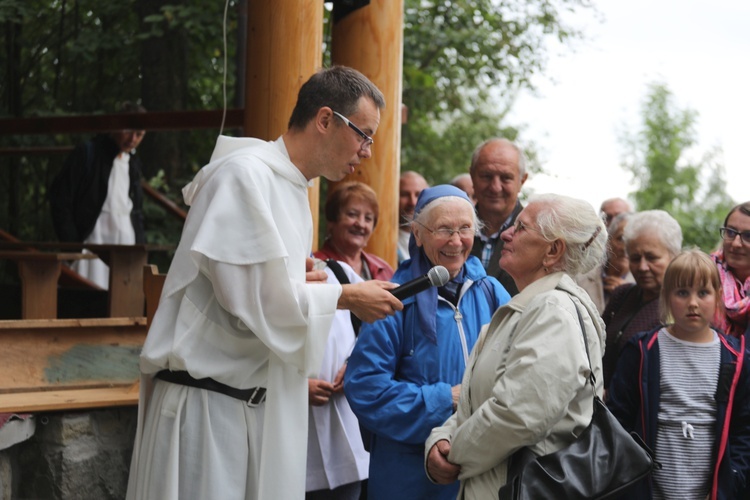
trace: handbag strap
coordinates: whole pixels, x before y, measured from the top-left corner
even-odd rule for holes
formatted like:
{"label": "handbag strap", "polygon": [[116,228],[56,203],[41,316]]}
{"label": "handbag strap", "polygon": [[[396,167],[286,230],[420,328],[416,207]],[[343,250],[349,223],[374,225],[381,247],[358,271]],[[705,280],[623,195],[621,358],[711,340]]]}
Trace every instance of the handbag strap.
{"label": "handbag strap", "polygon": [[580,327],[583,335],[584,341],[584,345],[589,366],[590,370],[590,374],[588,379],[592,386],[593,393],[596,399],[596,380],[591,362],[589,348],[588,344],[588,340],[583,321],[580,311],[572,297],[569,294],[569,297],[573,303],[578,317]]}

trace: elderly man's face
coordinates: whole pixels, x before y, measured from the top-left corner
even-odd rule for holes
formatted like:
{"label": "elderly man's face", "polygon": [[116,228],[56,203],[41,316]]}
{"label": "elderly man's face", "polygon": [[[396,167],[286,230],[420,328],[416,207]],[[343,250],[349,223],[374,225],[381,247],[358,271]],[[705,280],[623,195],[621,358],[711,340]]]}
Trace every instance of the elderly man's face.
{"label": "elderly man's face", "polygon": [[601,209],[601,214],[607,228],[611,222],[613,218],[622,213],[626,213],[630,211],[630,207],[628,205],[624,200],[618,199],[613,199],[602,204]]}
{"label": "elderly man's face", "polygon": [[518,153],[511,145],[501,142],[493,142],[486,145],[481,151],[477,159],[474,170],[471,174],[478,213],[481,218],[497,217],[506,218],[510,215],[516,204],[521,188],[527,177],[526,173],[522,178],[519,172],[519,160]]}
{"label": "elderly man's face", "polygon": [[414,173],[406,173],[400,177],[399,196],[399,211],[401,223],[407,223],[412,221],[418,197],[421,191],[429,187],[426,181],[421,175]]}
{"label": "elderly man's face", "polygon": [[464,176],[459,179],[454,185],[465,192],[474,203],[475,201],[474,190],[473,183],[470,176]]}

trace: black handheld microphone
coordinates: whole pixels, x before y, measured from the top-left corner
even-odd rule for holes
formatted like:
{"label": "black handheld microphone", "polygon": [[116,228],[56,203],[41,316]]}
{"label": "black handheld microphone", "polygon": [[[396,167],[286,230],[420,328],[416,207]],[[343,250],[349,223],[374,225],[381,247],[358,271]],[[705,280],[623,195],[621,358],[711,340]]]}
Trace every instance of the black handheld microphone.
{"label": "black handheld microphone", "polygon": [[449,273],[445,267],[441,266],[435,266],[425,275],[405,283],[394,289],[390,290],[393,295],[400,300],[402,300],[425,290],[433,286],[443,286],[449,281],[450,277]]}

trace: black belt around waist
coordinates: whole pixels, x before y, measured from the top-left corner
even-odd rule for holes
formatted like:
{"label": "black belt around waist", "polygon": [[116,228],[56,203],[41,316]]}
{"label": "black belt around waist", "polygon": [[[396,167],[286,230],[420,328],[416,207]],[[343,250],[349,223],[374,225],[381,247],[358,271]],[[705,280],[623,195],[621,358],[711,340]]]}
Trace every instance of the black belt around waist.
{"label": "black belt around waist", "polygon": [[229,386],[210,378],[195,379],[186,371],[177,371],[163,370],[156,373],[155,377],[168,382],[213,391],[247,402],[248,406],[254,407],[264,402],[266,395],[266,388],[262,387],[255,387],[247,389],[237,389]]}

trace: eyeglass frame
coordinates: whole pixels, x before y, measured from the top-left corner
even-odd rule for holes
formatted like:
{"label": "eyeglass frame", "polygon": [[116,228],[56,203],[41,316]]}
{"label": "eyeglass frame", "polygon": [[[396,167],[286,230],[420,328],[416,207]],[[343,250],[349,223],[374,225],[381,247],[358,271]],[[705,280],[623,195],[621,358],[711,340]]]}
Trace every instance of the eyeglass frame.
{"label": "eyeglass frame", "polygon": [[374,139],[363,131],[344,116],[338,112],[332,109],[333,114],[341,119],[350,128],[362,138],[362,142],[359,149],[371,148],[374,143]]}
{"label": "eyeglass frame", "polygon": [[[460,238],[466,238],[473,237],[477,234],[477,230],[475,227],[467,226],[457,229],[442,227],[435,230],[430,228],[424,224],[417,220],[413,220],[418,224],[424,228],[428,231],[435,237],[442,240],[449,241],[451,240],[454,234],[458,234]],[[462,236],[461,231],[467,229],[472,232],[471,236]],[[446,232],[449,235],[445,236]]]}
{"label": "eyeglass frame", "polygon": [[514,234],[522,230],[530,230],[535,231],[544,237],[544,236],[541,230],[530,226],[524,223],[519,219],[517,218],[513,225],[512,224]]}
{"label": "eyeglass frame", "polygon": [[[724,241],[729,242],[733,242],[738,235],[742,243],[750,245],[750,230],[740,231],[732,228],[726,227],[720,227],[719,230],[721,236]],[[727,238],[727,234],[732,237]]]}

